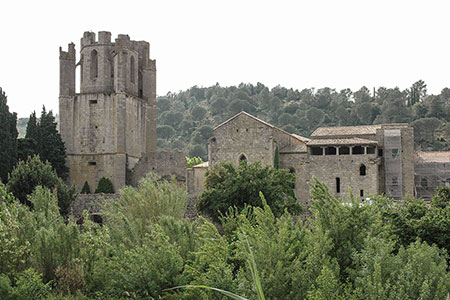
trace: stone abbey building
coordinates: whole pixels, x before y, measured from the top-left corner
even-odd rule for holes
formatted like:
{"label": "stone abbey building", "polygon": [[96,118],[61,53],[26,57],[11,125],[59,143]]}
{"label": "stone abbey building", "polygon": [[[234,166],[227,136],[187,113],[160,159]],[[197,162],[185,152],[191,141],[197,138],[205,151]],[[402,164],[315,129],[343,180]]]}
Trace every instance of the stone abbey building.
{"label": "stone abbey building", "polygon": [[[406,124],[391,124],[319,128],[308,138],[286,132],[247,113],[242,112],[216,127],[208,146],[208,162],[186,169],[185,153],[181,152],[157,152],[156,61],[150,58],[150,46],[148,42],[131,40],[128,35],[120,35],[112,42],[110,31],[97,33],[85,32],[80,42],[81,48],[78,62],[74,43],[69,43],[67,52],[60,49],[60,95],[59,100],[60,132],[67,149],[67,162],[69,169],[69,181],[80,189],[86,180],[92,188],[96,187],[101,177],[110,178],[116,190],[127,184],[136,185],[137,181],[151,171],[163,177],[174,176],[180,181],[186,181],[188,194],[194,199],[202,192],[206,170],[220,162],[231,162],[237,165],[240,160],[259,161],[264,165],[274,165],[275,151],[279,152],[279,166],[296,174],[295,192],[298,200],[306,204],[309,197],[308,180],[315,176],[329,187],[330,191],[339,197],[348,195],[349,188],[361,201],[374,194],[385,194],[398,200],[408,195],[429,198],[437,185],[450,185],[450,152],[414,152],[414,130]],[[76,67],[80,72],[80,92],[76,92]]]}
{"label": "stone abbey building", "polygon": [[[349,200],[349,189],[355,197],[362,201],[373,195],[384,194],[395,199],[401,199],[408,195],[429,199],[436,186],[443,185],[450,185],[450,152],[414,152],[414,129],[406,124],[387,124],[360,126],[322,127],[315,130],[309,138],[288,133],[243,111],[216,127],[208,146],[208,162],[195,166],[188,171],[187,182],[189,195],[196,197],[202,192],[206,171],[219,162],[231,162],[237,165],[242,159],[251,162],[259,161],[264,165],[274,165],[275,150],[279,150],[279,162],[280,168],[289,170],[296,175],[295,193],[298,200],[307,205],[309,197],[309,187],[307,183],[314,176],[327,185],[331,193],[338,197],[345,197]],[[432,162],[430,157],[439,157],[437,162]]]}

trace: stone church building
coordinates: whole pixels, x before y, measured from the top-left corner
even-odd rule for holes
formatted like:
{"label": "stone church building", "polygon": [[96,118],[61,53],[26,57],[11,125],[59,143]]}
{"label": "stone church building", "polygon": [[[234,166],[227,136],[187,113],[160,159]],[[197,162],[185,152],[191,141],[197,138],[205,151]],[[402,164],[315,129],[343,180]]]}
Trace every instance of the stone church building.
{"label": "stone church building", "polygon": [[[242,112],[216,127],[208,146],[208,162],[195,166],[188,170],[187,177],[188,193],[195,198],[202,193],[206,170],[221,162],[231,162],[236,165],[242,160],[250,162],[260,161],[264,165],[274,166],[275,151],[278,147],[280,168],[288,170],[296,175],[295,193],[298,200],[307,205],[309,197],[309,187],[307,183],[314,176],[329,187],[330,192],[336,196],[349,198],[349,189],[355,197],[363,201],[373,195],[384,194],[395,199],[401,199],[408,195],[429,198],[431,194],[426,195],[422,186],[426,180],[416,179],[432,175],[434,166],[422,159],[421,166],[415,174],[418,163],[418,155],[424,158],[424,154],[414,153],[414,129],[406,124],[387,124],[360,126],[322,127],[315,130],[309,138],[288,133],[245,112]],[[447,176],[450,184],[450,157],[440,154],[441,177]],[[440,185],[447,184],[443,181]]]}

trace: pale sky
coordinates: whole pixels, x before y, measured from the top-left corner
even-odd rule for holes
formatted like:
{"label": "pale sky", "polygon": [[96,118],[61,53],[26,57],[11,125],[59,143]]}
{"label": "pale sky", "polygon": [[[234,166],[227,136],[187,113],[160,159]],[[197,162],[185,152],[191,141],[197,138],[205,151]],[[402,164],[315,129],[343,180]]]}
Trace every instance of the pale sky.
{"label": "pale sky", "polygon": [[34,110],[40,112],[43,105],[58,113],[59,73],[59,46],[66,50],[68,42],[75,42],[79,59],[79,42],[84,31],[111,31],[113,40],[118,34],[128,34],[134,40],[145,40],[151,43],[150,56],[157,61],[157,95],[186,89],[194,85],[209,86],[218,82],[223,86],[236,85],[242,82],[255,84],[260,82],[270,87],[277,85],[296,89],[329,87],[339,89],[350,88],[354,91],[365,85],[370,89],[381,86],[406,88],[419,79],[425,80],[430,93],[438,93],[445,87],[450,86],[450,1],[350,0],[266,1],[212,1],[147,1],[104,1],[86,0],[70,1],[2,1],[0,8],[0,87],[7,93],[10,110],[17,112],[20,117],[27,117]]}

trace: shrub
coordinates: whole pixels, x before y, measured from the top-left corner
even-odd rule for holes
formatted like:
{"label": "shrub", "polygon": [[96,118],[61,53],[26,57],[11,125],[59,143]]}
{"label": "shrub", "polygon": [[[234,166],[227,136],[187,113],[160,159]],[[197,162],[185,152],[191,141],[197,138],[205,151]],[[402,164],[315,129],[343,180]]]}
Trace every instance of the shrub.
{"label": "shrub", "polygon": [[16,281],[16,286],[14,289],[15,299],[20,300],[35,300],[42,299],[48,296],[51,290],[50,286],[51,282],[44,284],[42,280],[42,275],[38,274],[37,272],[30,268],[19,274],[19,275]]}
{"label": "shrub", "polygon": [[15,197],[23,203],[31,206],[31,204],[26,198],[32,193],[37,186],[41,186],[46,187],[52,190],[56,188],[58,197],[58,207],[59,205],[61,215],[67,215],[71,204],[76,197],[75,186],[68,187],[56,173],[48,161],[43,163],[38,155],[28,158],[26,162],[22,161],[19,162],[10,174],[7,186],[8,191],[14,194]]}
{"label": "shrub", "polygon": [[91,194],[90,187],[87,181],[86,180],[82,188],[81,193],[82,194]]}
{"label": "shrub", "polygon": [[295,175],[285,170],[278,170],[272,167],[268,166],[263,167],[259,162],[250,164],[242,161],[236,169],[231,163],[216,164],[212,169],[207,171],[204,191],[199,198],[197,206],[199,211],[211,217],[217,222],[220,214],[225,214],[231,206],[241,209],[248,205],[262,207],[260,195],[262,191],[270,208],[276,216],[281,216],[286,209],[294,214],[300,214],[302,211],[302,206],[296,199],[292,187],[295,182]]}
{"label": "shrub", "polygon": [[112,183],[110,179],[108,178],[102,177],[99,182],[97,187],[95,191],[96,194],[101,193],[109,194],[113,194],[114,192],[114,188]]}

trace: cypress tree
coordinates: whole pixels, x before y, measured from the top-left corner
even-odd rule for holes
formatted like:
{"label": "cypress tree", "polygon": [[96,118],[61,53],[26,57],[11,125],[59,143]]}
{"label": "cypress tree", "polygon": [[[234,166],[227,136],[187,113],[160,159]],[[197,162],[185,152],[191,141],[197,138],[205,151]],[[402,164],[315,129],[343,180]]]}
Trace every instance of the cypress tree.
{"label": "cypress tree", "polygon": [[90,187],[87,181],[86,180],[82,188],[81,193],[82,194],[91,194]]}
{"label": "cypress tree", "polygon": [[276,146],[274,158],[274,167],[275,169],[279,169],[279,150],[278,146]]}
{"label": "cypress tree", "polygon": [[66,165],[66,153],[64,143],[62,140],[61,136],[57,130],[57,125],[54,117],[52,111],[46,112],[45,106],[43,106],[39,123],[37,120],[35,111],[31,115],[27,125],[26,138],[33,139],[36,143],[35,153],[39,155],[42,161],[49,161],[52,166],[55,170],[58,176],[65,180],[68,175],[68,169]]}
{"label": "cypress tree", "polygon": [[113,194],[114,192],[113,184],[112,183],[110,179],[103,177],[102,177],[99,182],[96,190],[95,191],[96,194],[101,193],[109,194]]}
{"label": "cypress tree", "polygon": [[9,113],[9,108],[7,104],[7,98],[5,93],[0,87],[0,180],[5,183],[7,182],[9,172],[13,169],[17,161],[17,138],[18,134],[16,126],[17,124],[17,113]]}

